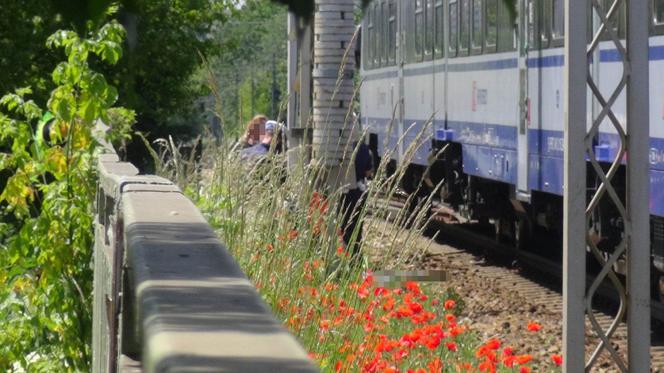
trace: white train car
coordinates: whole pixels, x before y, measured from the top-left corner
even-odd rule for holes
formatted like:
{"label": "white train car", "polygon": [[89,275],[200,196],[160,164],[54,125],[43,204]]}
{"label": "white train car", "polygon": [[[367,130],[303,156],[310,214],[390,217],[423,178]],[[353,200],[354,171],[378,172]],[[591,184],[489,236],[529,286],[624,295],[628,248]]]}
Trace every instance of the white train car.
{"label": "white train car", "polygon": [[[406,192],[427,194],[426,188],[416,189],[430,164],[432,183],[444,180],[440,198],[472,218],[495,223],[497,239],[509,238],[519,247],[524,247],[529,235],[537,228],[562,233],[563,141],[563,0],[519,0],[515,14],[500,0],[374,0],[364,12],[362,40],[361,121],[369,130],[371,147],[377,157],[390,159],[393,164],[409,167],[402,187]],[[664,0],[653,0],[651,23],[650,54],[650,133],[651,215],[654,280],[664,286],[664,133]],[[600,62],[591,65],[591,71],[603,94],[608,95],[620,81],[623,69],[619,52],[607,35],[595,56]],[[591,222],[601,243],[608,248],[621,232],[615,210],[607,200]],[[619,139],[616,131],[606,118],[593,146],[598,159],[607,164],[617,155]],[[623,94],[612,108],[622,124],[625,119],[625,99]],[[612,30],[624,39],[624,8]],[[587,107],[597,110],[589,94]],[[589,178],[588,186],[596,185],[596,180]],[[624,185],[616,184],[617,190],[624,190]]]}

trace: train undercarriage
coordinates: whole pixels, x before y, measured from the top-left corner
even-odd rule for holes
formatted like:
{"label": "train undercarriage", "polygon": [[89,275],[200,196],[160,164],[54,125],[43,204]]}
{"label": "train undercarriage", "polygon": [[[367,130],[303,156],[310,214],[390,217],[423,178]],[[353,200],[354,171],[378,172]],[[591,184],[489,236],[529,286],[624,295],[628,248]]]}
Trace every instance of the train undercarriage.
{"label": "train undercarriage", "polygon": [[[495,240],[503,244],[509,244],[520,250],[531,251],[537,254],[560,260],[562,256],[563,210],[562,196],[544,192],[532,191],[529,202],[517,200],[514,185],[466,174],[463,170],[461,143],[434,141],[432,155],[429,167],[413,164],[408,165],[401,180],[400,188],[408,195],[415,195],[413,206],[426,197],[440,184],[434,199],[452,209],[464,218],[492,228]],[[589,220],[588,230],[593,241],[600,250],[605,260],[609,254],[622,239],[623,223],[618,211],[606,195]],[[651,215],[651,229],[652,275],[651,288],[653,298],[664,302],[664,218]],[[624,167],[613,180],[619,181],[613,184],[620,198],[625,200]],[[589,165],[587,182],[589,200],[599,183]],[[623,257],[613,268],[617,273],[624,276],[627,268]],[[599,265],[589,252],[588,265],[590,271],[599,270]],[[378,156],[374,134],[369,144],[374,156]],[[537,242],[544,238],[554,245],[542,245]],[[396,166],[392,163],[387,172],[395,170]]]}

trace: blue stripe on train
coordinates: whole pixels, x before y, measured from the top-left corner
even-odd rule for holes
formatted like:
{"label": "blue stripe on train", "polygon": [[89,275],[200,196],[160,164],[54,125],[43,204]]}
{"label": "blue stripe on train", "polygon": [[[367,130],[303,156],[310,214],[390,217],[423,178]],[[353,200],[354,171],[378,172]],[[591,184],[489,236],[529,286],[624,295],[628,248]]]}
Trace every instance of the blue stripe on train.
{"label": "blue stripe on train", "polygon": [[[475,62],[455,63],[448,64],[448,71],[453,72],[458,72],[481,71],[510,69],[517,68],[518,64],[517,58],[505,58],[501,59]],[[526,62],[527,68],[538,68],[561,67],[564,65],[564,55],[552,55],[550,56],[544,56],[527,58]],[[413,76],[417,76],[443,72],[445,69],[445,64],[436,64],[404,69],[404,76],[408,77]],[[376,72],[368,71],[364,71],[364,79],[368,81],[381,79],[396,78],[398,75],[396,68],[389,70]],[[608,63],[613,62],[621,62],[620,54],[617,49],[600,50],[600,61]],[[664,60],[664,46],[653,46],[649,48],[649,61],[655,61]]]}
{"label": "blue stripe on train", "polygon": [[[438,140],[449,140],[463,144],[463,170],[468,174],[498,181],[515,184],[517,175],[516,127],[492,123],[483,123],[456,121],[448,121],[446,130],[442,129],[444,121],[434,121],[434,138]],[[529,178],[528,183],[531,190],[541,191],[559,195],[563,195],[563,131],[529,129]],[[650,138],[650,187],[651,195],[650,210],[653,215],[664,216],[664,138]],[[614,159],[618,151],[619,139],[616,134],[600,133],[597,145],[607,150],[602,155],[601,161],[609,162]],[[424,137],[413,158],[413,163],[425,165],[430,148]],[[378,131],[379,138],[379,151],[382,155],[386,150],[395,149],[397,138],[396,129],[386,145],[384,140],[385,134]],[[405,148],[413,141],[425,121],[406,120],[406,123],[415,123],[412,133],[404,136]],[[373,118],[363,118],[364,124],[368,119],[379,128],[387,123],[387,119]]]}

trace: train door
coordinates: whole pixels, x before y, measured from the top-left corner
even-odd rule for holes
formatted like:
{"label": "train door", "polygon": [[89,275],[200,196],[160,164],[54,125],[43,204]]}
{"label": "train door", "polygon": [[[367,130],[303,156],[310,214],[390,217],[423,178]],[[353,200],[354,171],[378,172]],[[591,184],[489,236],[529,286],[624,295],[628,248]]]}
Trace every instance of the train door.
{"label": "train door", "polygon": [[518,84],[519,94],[519,105],[517,123],[517,161],[518,159],[516,194],[517,199],[525,201],[529,201],[530,195],[528,188],[528,171],[529,167],[528,150],[528,131],[530,104],[528,92],[528,70],[527,66],[529,29],[532,25],[532,19],[534,15],[534,0],[519,0],[518,33],[518,58],[519,80]]}

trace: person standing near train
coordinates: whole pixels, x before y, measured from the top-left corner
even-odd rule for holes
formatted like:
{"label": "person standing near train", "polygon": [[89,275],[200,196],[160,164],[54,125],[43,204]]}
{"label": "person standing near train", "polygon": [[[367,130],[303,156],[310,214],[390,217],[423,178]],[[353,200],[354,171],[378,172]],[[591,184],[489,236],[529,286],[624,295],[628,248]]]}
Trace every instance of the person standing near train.
{"label": "person standing near train", "polygon": [[356,124],[353,133],[354,140],[351,152],[355,152],[354,168],[356,179],[356,187],[348,191],[342,198],[343,224],[342,223],[343,236],[343,240],[347,250],[356,261],[359,256],[363,229],[362,214],[365,202],[366,202],[367,178],[372,176],[373,166],[372,157],[369,148],[363,141],[361,132]]}

